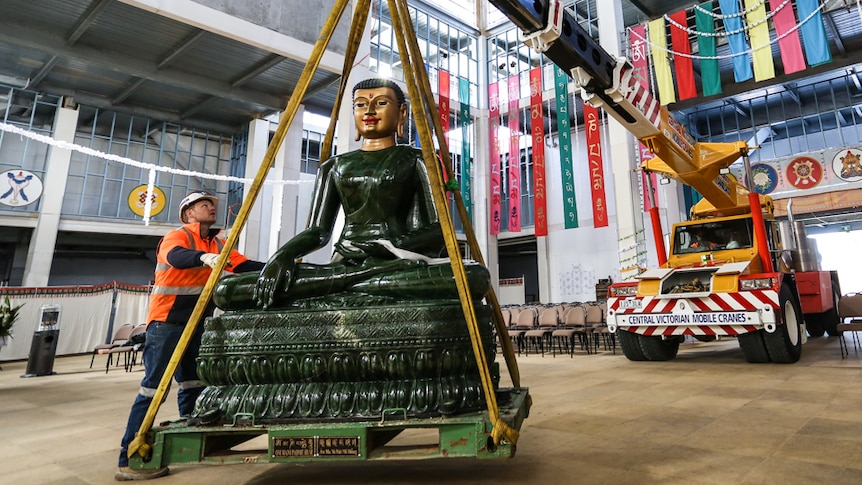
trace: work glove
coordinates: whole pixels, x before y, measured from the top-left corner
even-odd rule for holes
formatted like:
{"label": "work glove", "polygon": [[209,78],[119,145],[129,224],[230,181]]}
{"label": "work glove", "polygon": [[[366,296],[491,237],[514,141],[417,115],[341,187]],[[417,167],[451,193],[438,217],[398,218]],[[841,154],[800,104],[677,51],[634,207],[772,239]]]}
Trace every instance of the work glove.
{"label": "work glove", "polygon": [[219,254],[209,253],[205,253],[200,256],[200,259],[204,266],[207,266],[213,269],[216,267],[216,263],[219,256]]}

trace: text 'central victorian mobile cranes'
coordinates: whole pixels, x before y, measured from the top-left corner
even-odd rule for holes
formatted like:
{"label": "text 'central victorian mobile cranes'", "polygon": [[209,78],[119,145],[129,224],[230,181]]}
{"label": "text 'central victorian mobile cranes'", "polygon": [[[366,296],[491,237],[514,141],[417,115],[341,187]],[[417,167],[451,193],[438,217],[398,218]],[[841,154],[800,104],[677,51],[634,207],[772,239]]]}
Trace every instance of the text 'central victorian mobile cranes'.
{"label": "text 'central victorian mobile cranes'", "polygon": [[736,336],[748,363],[791,363],[799,360],[806,330],[812,336],[837,335],[839,287],[836,272],[819,270],[801,223],[775,221],[772,199],[740,185],[727,168],[742,156],[747,176],[750,172],[747,143],[696,143],[635,77],[629,61],[611,56],[587,34],[557,0],[490,0],[522,30],[526,42],[567,72],[581,89],[583,101],[605,110],[657,155],[641,168],[690,185],[705,197],[691,209],[691,220],[673,225],[670,253],[666,253],[657,208],[650,209],[659,267],[638,275],[636,281],[616,283],[609,288],[607,321],[611,331],[615,330],[627,359],[641,361],[673,360],[686,334],[707,342],[721,336]]}

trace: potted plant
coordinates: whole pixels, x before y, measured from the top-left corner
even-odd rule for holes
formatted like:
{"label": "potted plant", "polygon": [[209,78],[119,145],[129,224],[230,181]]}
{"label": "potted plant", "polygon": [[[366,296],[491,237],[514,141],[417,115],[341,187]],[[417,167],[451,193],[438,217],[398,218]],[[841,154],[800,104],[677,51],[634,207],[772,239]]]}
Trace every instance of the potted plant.
{"label": "potted plant", "polygon": [[2,304],[0,304],[0,347],[5,346],[7,343],[8,338],[12,337],[12,330],[14,325],[18,318],[19,311],[23,304],[12,307],[8,294]]}

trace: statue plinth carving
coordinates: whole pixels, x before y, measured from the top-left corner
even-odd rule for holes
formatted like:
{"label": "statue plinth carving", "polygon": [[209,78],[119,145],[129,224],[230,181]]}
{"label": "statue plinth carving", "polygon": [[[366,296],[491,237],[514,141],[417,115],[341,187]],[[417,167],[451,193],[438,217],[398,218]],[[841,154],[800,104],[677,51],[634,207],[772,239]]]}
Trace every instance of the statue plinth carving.
{"label": "statue plinth carving", "polygon": [[[427,417],[474,411],[484,408],[484,398],[470,338],[460,305],[451,301],[447,304],[433,303],[315,311],[299,310],[229,313],[207,320],[198,366],[199,375],[209,386],[198,400],[196,414],[219,408],[223,421],[231,422],[237,414],[254,416],[255,422],[285,422],[322,419],[349,420],[379,419],[384,409],[404,409],[409,417]],[[493,362],[495,349],[489,307],[477,306],[483,348],[488,362]],[[499,374],[495,365],[493,369],[497,382]]]}

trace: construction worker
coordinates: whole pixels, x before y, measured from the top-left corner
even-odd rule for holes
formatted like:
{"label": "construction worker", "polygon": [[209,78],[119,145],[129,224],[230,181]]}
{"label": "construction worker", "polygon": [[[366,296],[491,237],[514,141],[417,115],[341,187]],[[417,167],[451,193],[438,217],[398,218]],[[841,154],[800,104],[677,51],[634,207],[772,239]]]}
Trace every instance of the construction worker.
{"label": "construction worker", "polygon": [[[129,468],[128,445],[134,438],[143,421],[164,372],[223,247],[224,240],[217,237],[219,230],[211,227],[216,221],[217,198],[209,192],[201,190],[189,193],[180,203],[179,216],[184,225],[164,235],[158,245],[155,281],[150,299],[147,320],[146,342],[143,353],[145,372],[140,389],[132,406],[126,430],[122,439],[115,481],[143,480],[161,477],[170,473],[167,467],[151,470],[137,470]],[[195,360],[198,354],[204,327],[200,323],[195,331],[173,377],[178,383],[177,397],[180,416],[190,416],[196,400],[205,385],[198,378]],[[236,273],[261,271],[265,263],[251,260],[233,249],[225,269]],[[215,306],[209,301],[203,317],[212,316]]]}

